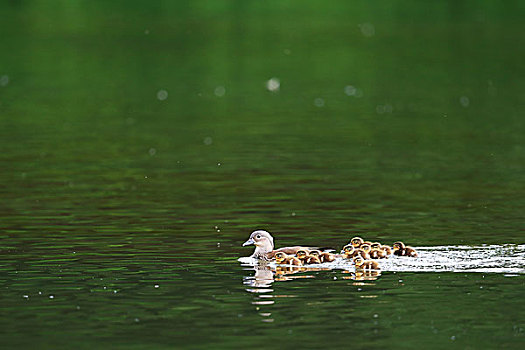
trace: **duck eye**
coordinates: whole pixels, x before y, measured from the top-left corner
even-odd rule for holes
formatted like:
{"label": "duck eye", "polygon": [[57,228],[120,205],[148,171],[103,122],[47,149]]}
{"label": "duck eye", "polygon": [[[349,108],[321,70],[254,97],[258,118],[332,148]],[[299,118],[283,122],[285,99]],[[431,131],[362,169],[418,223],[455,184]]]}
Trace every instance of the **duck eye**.
{"label": "duck eye", "polygon": [[262,238],[260,237],[262,236],[258,234],[256,237],[258,239]]}

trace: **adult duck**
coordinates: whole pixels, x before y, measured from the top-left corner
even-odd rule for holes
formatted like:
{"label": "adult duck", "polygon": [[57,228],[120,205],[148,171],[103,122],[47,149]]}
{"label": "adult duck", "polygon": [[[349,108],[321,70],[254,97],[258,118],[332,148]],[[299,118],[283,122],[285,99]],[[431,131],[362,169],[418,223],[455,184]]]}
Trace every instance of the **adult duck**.
{"label": "adult duck", "polygon": [[255,245],[255,250],[251,256],[252,258],[266,260],[272,260],[277,252],[282,252],[288,255],[295,255],[299,250],[303,250],[316,249],[316,248],[300,246],[285,247],[277,249],[274,249],[274,240],[272,236],[269,232],[262,230],[257,230],[252,232],[248,240],[242,244],[244,245],[242,246]]}

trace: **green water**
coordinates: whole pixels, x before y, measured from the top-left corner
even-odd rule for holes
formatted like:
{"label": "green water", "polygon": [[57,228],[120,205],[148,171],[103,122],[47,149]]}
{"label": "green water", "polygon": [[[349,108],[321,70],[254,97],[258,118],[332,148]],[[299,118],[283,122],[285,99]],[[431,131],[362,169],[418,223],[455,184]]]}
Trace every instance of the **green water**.
{"label": "green water", "polygon": [[[255,273],[236,262],[253,251],[241,246],[253,229],[262,228],[273,232],[278,246],[298,243],[340,247],[356,234],[390,243],[401,239],[415,246],[524,243],[525,179],[525,79],[525,6],[520,1],[393,1],[389,2],[245,1],[10,1],[0,2],[0,289],[0,329],[2,348],[298,348],[345,347],[374,349],[407,348],[523,348],[525,341],[524,275],[443,273],[384,273],[375,281],[348,281],[342,271],[311,273],[312,278],[273,282],[269,293],[251,293],[243,282]],[[279,78],[280,89],[271,93],[265,85],[270,78]]]}

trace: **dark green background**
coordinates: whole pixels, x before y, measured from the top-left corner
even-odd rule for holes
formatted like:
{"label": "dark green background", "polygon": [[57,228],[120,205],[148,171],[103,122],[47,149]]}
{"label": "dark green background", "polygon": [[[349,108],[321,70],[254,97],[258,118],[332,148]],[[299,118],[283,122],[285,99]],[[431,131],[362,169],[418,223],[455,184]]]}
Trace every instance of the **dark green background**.
{"label": "dark green background", "polygon": [[[273,305],[254,306],[261,298],[244,291],[243,277],[254,273],[243,270],[236,260],[252,251],[240,247],[251,231],[260,227],[275,233],[277,245],[300,243],[341,247],[356,233],[388,243],[401,239],[413,245],[523,243],[525,202],[525,135],[523,113],[525,98],[525,5],[519,1],[8,1],[0,2],[0,150],[1,328],[3,347],[88,348],[167,348],[300,347],[342,346],[360,348],[522,348],[524,344],[523,277],[473,274],[385,273],[379,280],[359,286],[341,278],[341,272],[313,274],[317,278],[273,283]],[[269,93],[264,84],[272,77],[280,78],[280,91]],[[347,85],[357,87],[360,97],[345,95]],[[169,92],[166,100],[156,98],[160,89]],[[224,87],[224,96],[215,95],[216,87]],[[322,108],[315,105],[316,98],[324,101]]]}

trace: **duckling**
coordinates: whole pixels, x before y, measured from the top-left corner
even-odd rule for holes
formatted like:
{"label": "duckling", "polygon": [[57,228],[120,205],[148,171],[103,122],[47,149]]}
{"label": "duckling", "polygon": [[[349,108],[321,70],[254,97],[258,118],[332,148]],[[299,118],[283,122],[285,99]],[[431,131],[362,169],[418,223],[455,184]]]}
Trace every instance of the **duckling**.
{"label": "duckling", "polygon": [[344,246],[342,251],[341,252],[342,257],[346,259],[350,259],[354,257],[357,253],[357,249],[351,244],[348,244]]}
{"label": "duckling", "polygon": [[309,254],[306,260],[306,264],[320,264],[322,262],[319,256],[317,256],[313,255]]}
{"label": "duckling", "polygon": [[360,237],[355,237],[351,239],[350,244],[355,248],[359,248],[364,242],[364,240]]}
{"label": "duckling", "polygon": [[399,256],[417,257],[418,255],[415,249],[411,247],[407,246],[405,246],[403,242],[398,241],[393,244],[393,254]]}
{"label": "duckling", "polygon": [[372,248],[369,253],[370,258],[373,259],[381,259],[386,258],[386,254],[385,253],[382,249],[378,248]]}
{"label": "duckling", "polygon": [[366,260],[370,259],[370,254],[369,256],[371,249],[370,244],[366,243],[364,243],[360,246],[359,251],[363,252],[361,253],[357,253]]}
{"label": "duckling", "polygon": [[296,252],[296,257],[303,263],[301,264],[306,264],[307,260],[308,260],[309,254],[308,250],[304,249],[301,249]]}
{"label": "duckling", "polygon": [[356,270],[378,270],[380,269],[379,264],[375,261],[369,260],[365,260],[360,257],[355,257],[354,260]]}
{"label": "duckling", "polygon": [[368,254],[369,254],[369,253],[371,249],[371,245],[367,243],[363,243],[359,248],[361,250]]}
{"label": "duckling", "polygon": [[358,248],[353,247],[351,244],[349,244],[345,246],[343,250],[342,257],[346,259],[353,259],[354,257],[359,256],[366,260],[370,259],[369,255],[366,251],[367,248],[365,246],[365,250]]}
{"label": "duckling", "polygon": [[365,260],[369,260],[370,259],[370,255],[365,250],[359,249],[356,252],[356,253],[353,258],[358,257],[360,257]]}
{"label": "duckling", "polygon": [[311,250],[310,249],[309,254],[307,261],[308,264],[318,263],[322,263],[321,252],[318,250]]}
{"label": "duckling", "polygon": [[321,255],[321,261],[324,262],[333,262],[335,260],[336,256],[336,255],[330,252],[324,251]]}
{"label": "duckling", "polygon": [[385,253],[387,258],[389,256],[392,254],[392,250],[389,246],[385,245],[382,245],[381,248]]}
{"label": "duckling", "polygon": [[292,256],[289,256],[283,252],[277,252],[275,255],[275,260],[277,264],[293,265],[297,266],[301,266],[302,264],[301,260],[296,257]]}
{"label": "duckling", "polygon": [[381,243],[377,242],[374,242],[370,244],[371,249],[376,249],[374,248],[380,249],[381,247]]}

